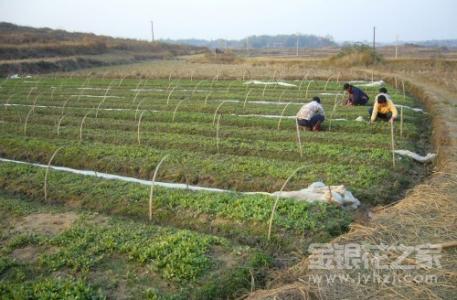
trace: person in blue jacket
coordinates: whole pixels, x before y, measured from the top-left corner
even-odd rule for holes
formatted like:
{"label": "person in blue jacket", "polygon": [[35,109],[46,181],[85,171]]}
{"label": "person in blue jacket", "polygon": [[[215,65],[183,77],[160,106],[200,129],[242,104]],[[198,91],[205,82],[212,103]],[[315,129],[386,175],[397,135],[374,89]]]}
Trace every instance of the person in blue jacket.
{"label": "person in blue jacket", "polygon": [[348,83],[345,83],[343,87],[344,89],[348,94],[348,99],[347,99],[345,104],[348,105],[366,105],[369,99],[368,95],[362,90],[359,88],[353,86]]}

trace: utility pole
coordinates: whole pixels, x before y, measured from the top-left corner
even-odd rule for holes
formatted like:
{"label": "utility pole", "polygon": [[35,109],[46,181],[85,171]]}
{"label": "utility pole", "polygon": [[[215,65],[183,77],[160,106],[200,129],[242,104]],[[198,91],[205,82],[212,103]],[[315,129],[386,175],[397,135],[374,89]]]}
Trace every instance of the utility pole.
{"label": "utility pole", "polygon": [[299,54],[299,36],[297,32],[296,50],[296,55],[298,58]]}
{"label": "utility pole", "polygon": [[152,41],[153,43],[155,39],[154,32],[154,24],[152,20],[151,23],[151,29],[152,37]]}
{"label": "utility pole", "polygon": [[374,55],[376,51],[376,45],[375,47],[376,39],[376,27],[373,27],[373,51]]}
{"label": "utility pole", "polygon": [[395,52],[395,59],[399,58],[398,57],[398,43],[399,45],[398,39],[398,35],[396,35],[396,39]]}

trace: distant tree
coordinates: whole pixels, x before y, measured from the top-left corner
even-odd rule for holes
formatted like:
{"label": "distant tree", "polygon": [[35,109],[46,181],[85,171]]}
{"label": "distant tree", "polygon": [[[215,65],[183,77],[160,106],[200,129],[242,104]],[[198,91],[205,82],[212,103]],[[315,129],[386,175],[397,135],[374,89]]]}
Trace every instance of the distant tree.
{"label": "distant tree", "polygon": [[188,45],[209,47],[210,48],[221,48],[224,44],[229,48],[245,48],[248,41],[249,48],[259,49],[272,48],[296,48],[297,38],[298,38],[300,48],[310,48],[333,47],[337,45],[331,36],[321,37],[313,35],[299,34],[293,34],[291,35],[258,35],[260,36],[255,35],[239,40],[225,40],[221,39],[208,41],[209,40],[195,39],[165,40],[162,41],[167,42]]}

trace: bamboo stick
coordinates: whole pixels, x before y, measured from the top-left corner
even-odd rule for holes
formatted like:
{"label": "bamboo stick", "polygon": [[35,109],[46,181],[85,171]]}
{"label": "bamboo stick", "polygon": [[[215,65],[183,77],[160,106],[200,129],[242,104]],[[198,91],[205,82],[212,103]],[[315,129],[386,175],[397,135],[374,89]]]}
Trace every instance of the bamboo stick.
{"label": "bamboo stick", "polygon": [[203,81],[204,80],[200,80],[196,85],[192,91],[191,94],[190,99],[192,99],[193,95],[198,87]]}
{"label": "bamboo stick", "polygon": [[392,159],[393,167],[395,168],[396,165],[395,160],[395,150],[394,133],[394,126],[393,122],[390,122],[391,128],[391,145],[392,155]]}
{"label": "bamboo stick", "polygon": [[277,130],[280,130],[280,125],[284,114],[286,109],[291,103],[292,102],[290,102],[286,104],[283,109],[281,113],[281,115],[278,121],[277,128]]}
{"label": "bamboo stick", "polygon": [[228,86],[228,87],[225,94],[226,94],[227,97],[229,93],[232,85],[236,82],[234,81],[232,81]]}
{"label": "bamboo stick", "polygon": [[333,76],[333,74],[329,76],[326,82],[324,87],[324,91],[326,91],[327,87],[328,84],[330,80]]}
{"label": "bamboo stick", "polygon": [[9,103],[12,97],[16,95],[14,94],[13,94],[9,96],[6,101],[4,105],[5,110],[9,110],[7,108],[9,105]]}
{"label": "bamboo stick", "polygon": [[82,142],[83,132],[83,126],[88,115],[91,111],[88,111],[84,116],[82,119],[80,126],[80,138],[79,142],[81,143]]}
{"label": "bamboo stick", "polygon": [[297,137],[297,141],[300,157],[304,156],[303,155],[302,147],[301,143],[300,130],[298,122],[298,119],[296,119],[296,129]]}
{"label": "bamboo stick", "polygon": [[268,85],[266,84],[265,83],[264,88],[262,93],[262,97],[265,98],[265,95],[266,89]]}
{"label": "bamboo stick", "polygon": [[144,98],[142,99],[138,102],[138,103],[136,107],[135,114],[135,120],[137,120],[137,116],[138,116],[139,109],[142,103],[144,102],[145,98]]}
{"label": "bamboo stick", "polygon": [[55,91],[57,89],[55,87],[51,87],[51,102],[53,100]]}
{"label": "bamboo stick", "polygon": [[174,91],[176,87],[177,86],[173,87],[169,94],[168,95],[166,104],[168,107],[169,103],[170,98]]}
{"label": "bamboo stick", "polygon": [[186,100],[188,99],[184,99],[179,102],[178,103],[175,108],[173,113],[172,120],[172,124],[175,120],[175,117],[178,109],[181,104]]}
{"label": "bamboo stick", "polygon": [[251,90],[250,88],[246,94],[245,99],[243,104],[243,108],[244,110],[247,102],[247,100],[249,95],[251,91]]}
{"label": "bamboo stick", "polygon": [[109,91],[110,91],[111,87],[109,86],[106,90],[104,95],[102,99],[99,103],[96,110],[95,117],[97,120],[99,110],[101,106],[104,102],[105,101]]}
{"label": "bamboo stick", "polygon": [[206,96],[204,101],[204,105],[207,106],[207,103],[208,99],[212,93],[213,92],[209,92]]}
{"label": "bamboo stick", "polygon": [[220,130],[220,124],[221,114],[219,114],[217,118],[216,127],[216,144],[217,152],[219,153],[220,136],[219,134]]}
{"label": "bamboo stick", "polygon": [[57,135],[60,136],[60,131],[61,123],[64,117],[64,115],[60,116],[60,117],[57,124]]}
{"label": "bamboo stick", "polygon": [[289,176],[282,186],[279,192],[276,197],[276,199],[273,206],[269,222],[269,225],[267,239],[270,241],[273,222],[274,217],[279,200],[279,193],[281,193],[287,184],[294,175],[300,170],[304,168],[305,167],[299,167]]}
{"label": "bamboo stick", "polygon": [[44,197],[45,203],[47,200],[47,194],[48,196],[47,189],[47,183],[48,175],[51,163],[54,158],[57,154],[63,147],[59,147],[59,148],[55,150],[50,159],[48,162],[47,167],[45,172],[44,185]]}
{"label": "bamboo stick", "polygon": [[214,81],[218,81],[219,76],[219,72],[218,72],[213,79],[212,79],[210,88],[212,89],[214,84]]}
{"label": "bamboo stick", "polygon": [[285,89],[280,95],[278,99],[278,102],[281,102],[282,98],[284,95],[286,91]]}
{"label": "bamboo stick", "polygon": [[213,117],[213,126],[215,125],[216,119],[217,114],[219,110],[225,102],[228,102],[226,101],[222,101],[218,106],[215,111]]}
{"label": "bamboo stick", "polygon": [[36,87],[31,87],[27,96],[26,101],[27,103],[28,101],[28,100],[30,96],[34,89],[35,91]]}
{"label": "bamboo stick", "polygon": [[132,104],[135,103],[135,102],[137,98],[140,93],[140,91],[138,88],[137,90],[134,97],[132,101]]}
{"label": "bamboo stick", "polygon": [[72,97],[73,96],[69,96],[65,101],[62,106],[61,111],[61,116],[65,115],[64,114],[64,110],[67,104],[70,100]]}
{"label": "bamboo stick", "polygon": [[169,155],[165,155],[160,161],[156,167],[154,171],[153,177],[151,183],[150,193],[149,198],[149,221],[152,221],[152,207],[153,193],[154,185],[158,172],[159,169],[161,165],[168,156]]}
{"label": "bamboo stick", "polygon": [[332,122],[334,115],[334,114],[336,110],[337,104],[338,95],[336,95],[335,98],[334,104],[330,118],[329,123],[329,131],[331,131],[332,126]]}
{"label": "bamboo stick", "polygon": [[308,92],[310,84],[314,81],[312,80],[311,79],[308,83],[305,94],[305,99],[309,98],[308,97]]}
{"label": "bamboo stick", "polygon": [[24,122],[24,134],[26,137],[27,133],[27,126],[29,118],[33,112],[33,107],[32,107],[27,114]]}
{"label": "bamboo stick", "polygon": [[142,111],[139,118],[137,126],[137,137],[138,145],[141,145],[140,134],[140,130],[141,122],[143,115],[145,111]]}

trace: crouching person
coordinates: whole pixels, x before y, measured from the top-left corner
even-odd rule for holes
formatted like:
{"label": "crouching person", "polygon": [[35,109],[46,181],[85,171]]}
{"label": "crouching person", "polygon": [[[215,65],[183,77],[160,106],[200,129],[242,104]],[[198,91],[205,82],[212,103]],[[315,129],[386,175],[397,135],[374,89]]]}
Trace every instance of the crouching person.
{"label": "crouching person", "polygon": [[386,94],[379,94],[376,98],[375,103],[373,107],[369,109],[369,113],[371,117],[371,122],[375,122],[378,118],[386,121],[393,122],[395,121],[398,115],[398,112],[392,100],[388,99]]}
{"label": "crouching person", "polygon": [[324,109],[320,103],[321,101],[319,97],[313,97],[312,101],[302,106],[298,112],[296,116],[298,125],[301,126],[310,131],[321,131],[321,124],[325,119]]}
{"label": "crouching person", "polygon": [[346,100],[345,104],[350,106],[354,105],[366,105],[369,99],[369,96],[362,90],[361,89],[351,85],[349,83],[345,83],[343,87],[343,89],[347,92],[348,96],[347,100]]}

